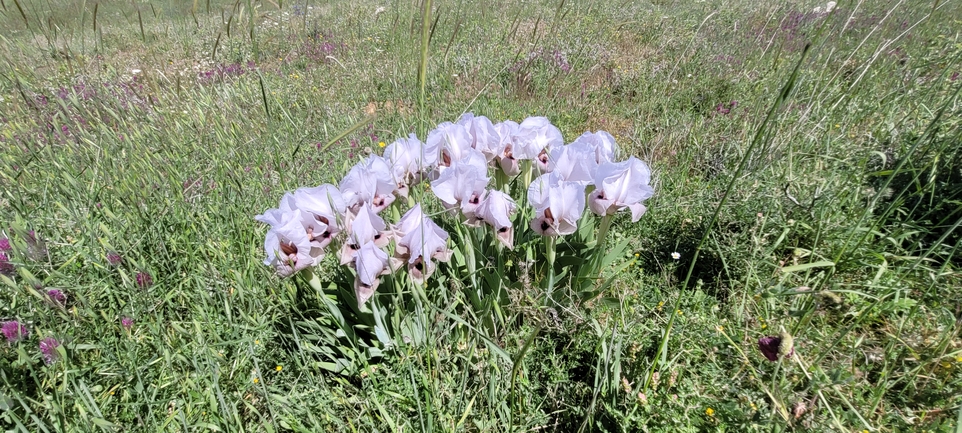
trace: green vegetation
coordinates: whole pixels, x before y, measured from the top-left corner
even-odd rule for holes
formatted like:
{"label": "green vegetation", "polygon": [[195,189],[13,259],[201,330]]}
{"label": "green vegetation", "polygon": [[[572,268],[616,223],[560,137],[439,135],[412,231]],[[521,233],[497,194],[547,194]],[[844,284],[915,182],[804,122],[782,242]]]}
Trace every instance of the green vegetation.
{"label": "green vegetation", "polygon": [[[0,0],[0,229],[11,245],[0,265],[0,322],[19,321],[28,332],[17,342],[0,341],[0,422],[9,431],[814,431],[958,431],[962,412],[962,228],[962,46],[959,2],[844,2],[829,14],[812,2],[450,2],[180,0],[128,2]],[[411,313],[419,340],[383,351],[357,350],[338,327],[324,296],[297,279],[280,280],[262,262],[265,227],[252,219],[294,188],[337,182],[359,158],[413,132],[420,136],[467,111],[499,121],[546,115],[570,141],[586,131],[606,130],[626,152],[650,163],[656,193],[638,224],[619,213],[608,238],[627,242],[628,251],[603,270],[612,282],[595,298],[570,292],[563,308],[543,308],[544,291],[521,280],[509,288],[501,322],[475,315],[463,283],[449,277],[430,297],[438,302]],[[758,349],[759,337],[793,335],[794,354],[770,363]]]}

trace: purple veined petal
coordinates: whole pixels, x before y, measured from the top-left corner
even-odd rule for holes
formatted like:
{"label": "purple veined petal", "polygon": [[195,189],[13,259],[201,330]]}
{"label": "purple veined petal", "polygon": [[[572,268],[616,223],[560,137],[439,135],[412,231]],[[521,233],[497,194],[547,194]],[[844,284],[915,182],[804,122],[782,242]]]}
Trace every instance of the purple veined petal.
{"label": "purple veined petal", "polygon": [[[421,283],[433,273],[436,267],[431,258],[446,262],[450,257],[450,251],[447,247],[448,234],[428,217],[423,216],[418,209],[418,214],[412,214],[402,222],[402,230],[406,230],[398,244],[399,250],[404,252],[407,259],[409,275],[416,282]],[[416,215],[421,217],[415,219]]]}
{"label": "purple veined petal", "polygon": [[342,264],[347,264],[351,262],[356,254],[365,243],[372,242],[381,247],[385,246],[389,241],[389,237],[384,234],[387,227],[383,219],[375,213],[372,207],[368,203],[363,203],[358,210],[357,215],[348,220],[347,238],[342,246],[340,258]]}

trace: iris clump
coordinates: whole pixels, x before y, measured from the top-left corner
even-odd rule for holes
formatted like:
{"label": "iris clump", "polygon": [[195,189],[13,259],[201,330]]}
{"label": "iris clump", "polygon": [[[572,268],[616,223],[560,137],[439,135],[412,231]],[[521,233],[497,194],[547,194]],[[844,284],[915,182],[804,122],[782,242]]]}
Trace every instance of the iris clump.
{"label": "iris clump", "polygon": [[[414,285],[426,285],[438,268],[459,252],[469,273],[459,278],[476,280],[476,249],[515,249],[515,236],[530,227],[532,233],[551,239],[574,234],[585,220],[586,209],[600,218],[596,246],[602,243],[612,216],[626,209],[635,223],[647,210],[643,202],[654,194],[649,167],[633,156],[621,161],[615,139],[605,131],[587,132],[566,145],[560,130],[545,117],[530,117],[519,123],[509,120],[495,124],[489,118],[468,113],[456,122],[443,122],[422,140],[412,133],[385,146],[383,156],[372,154],[354,165],[338,183],[297,189],[284,195],[277,206],[254,218],[269,226],[264,242],[265,262],[281,277],[289,277],[301,272],[308,280],[317,279],[313,269],[333,250],[341,263],[352,271],[355,296],[360,308],[375,294],[383,274],[404,275]],[[554,264],[554,240],[549,240],[544,253],[549,267]],[[431,215],[432,204],[444,210]]]}

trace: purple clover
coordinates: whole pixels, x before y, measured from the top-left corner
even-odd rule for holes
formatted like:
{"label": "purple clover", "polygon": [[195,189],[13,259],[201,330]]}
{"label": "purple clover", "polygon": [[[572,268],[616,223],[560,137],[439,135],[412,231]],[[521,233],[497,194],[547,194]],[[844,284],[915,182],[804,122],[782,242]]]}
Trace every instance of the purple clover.
{"label": "purple clover", "polygon": [[960,74],[959,72],[955,72],[950,78],[950,81],[953,82],[954,82],[959,78]]}
{"label": "purple clover", "polygon": [[9,260],[8,256],[4,252],[0,252],[0,274],[7,275],[12,275],[14,271],[14,266]]}
{"label": "purple clover", "polygon": [[153,283],[153,280],[150,274],[145,272],[138,272],[136,275],[136,282],[138,286],[145,289],[150,287]]}
{"label": "purple clover", "polygon": [[129,331],[132,327],[134,323],[134,321],[131,317],[125,316],[121,318],[121,324],[124,329]]}
{"label": "purple clover", "polygon": [[12,250],[12,246],[10,242],[9,238],[0,238],[0,252],[8,252]]}
{"label": "purple clover", "polygon": [[0,328],[8,343],[14,343],[29,335],[29,332],[25,326],[16,321],[7,321],[2,324]]}
{"label": "purple clover", "polygon": [[60,307],[64,307],[66,303],[66,296],[61,290],[55,289],[51,289],[47,291],[48,297],[52,303]]}
{"label": "purple clover", "polygon": [[758,346],[763,355],[770,361],[775,362],[781,357],[789,358],[794,354],[793,340],[786,332],[783,337],[775,336],[769,336],[763,337],[758,340]]}
{"label": "purple clover", "polygon": [[45,363],[49,365],[59,360],[60,355],[57,349],[60,345],[59,341],[52,337],[48,337],[39,342],[39,349],[43,356]]}
{"label": "purple clover", "polygon": [[106,258],[109,265],[116,267],[122,263],[123,259],[118,253],[111,251],[106,254]]}

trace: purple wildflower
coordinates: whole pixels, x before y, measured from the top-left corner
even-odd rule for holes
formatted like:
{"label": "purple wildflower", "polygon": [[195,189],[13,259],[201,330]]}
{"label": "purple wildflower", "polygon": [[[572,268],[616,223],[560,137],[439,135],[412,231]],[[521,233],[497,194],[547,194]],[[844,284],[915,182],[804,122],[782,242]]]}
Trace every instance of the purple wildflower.
{"label": "purple wildflower", "polygon": [[763,337],[758,340],[758,346],[763,355],[770,361],[777,361],[780,357],[789,358],[794,354],[793,339],[789,334],[783,332],[782,336],[769,336]]}
{"label": "purple wildflower", "polygon": [[61,290],[55,289],[51,289],[46,292],[51,302],[61,307],[65,306],[66,302],[66,296]]}
{"label": "purple wildflower", "polygon": [[61,343],[54,338],[48,337],[39,342],[39,348],[43,356],[45,363],[49,365],[59,360],[59,354],[57,350]]}
{"label": "purple wildflower", "polygon": [[27,336],[29,333],[25,326],[16,321],[8,321],[2,323],[2,332],[8,343],[14,343]]}
{"label": "purple wildflower", "polygon": [[118,253],[111,251],[106,254],[106,258],[109,264],[114,267],[119,266],[122,262],[122,258]]}
{"label": "purple wildflower", "polygon": [[9,238],[0,238],[0,252],[7,252],[12,250],[12,246],[11,246]]}
{"label": "purple wildflower", "polygon": [[953,82],[954,82],[959,78],[960,74],[959,72],[955,72],[950,78],[950,81]]}
{"label": "purple wildflower", "polygon": [[14,266],[9,260],[8,256],[4,252],[0,252],[0,274],[7,275],[12,275],[14,271]]}
{"label": "purple wildflower", "polygon": [[125,316],[121,318],[121,324],[126,330],[130,330],[134,323],[134,321],[131,317]]}
{"label": "purple wildflower", "polygon": [[145,289],[150,287],[153,283],[153,280],[150,274],[145,272],[138,272],[136,275],[136,282],[138,286]]}

